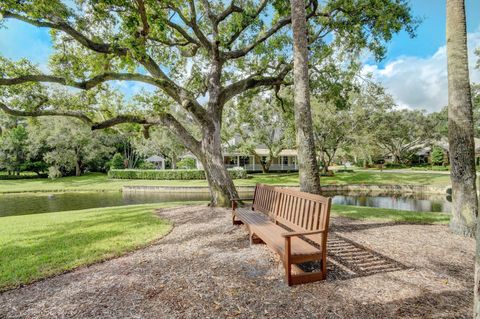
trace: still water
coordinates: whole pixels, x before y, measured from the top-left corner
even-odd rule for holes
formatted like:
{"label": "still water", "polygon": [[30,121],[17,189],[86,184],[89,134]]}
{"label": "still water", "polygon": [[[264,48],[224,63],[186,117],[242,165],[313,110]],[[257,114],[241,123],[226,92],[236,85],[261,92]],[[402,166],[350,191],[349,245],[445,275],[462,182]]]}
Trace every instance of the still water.
{"label": "still water", "polygon": [[[176,201],[196,201],[209,199],[208,193],[132,193],[110,192],[95,192],[93,193],[67,193],[45,194],[16,194],[0,195],[0,217],[5,216],[20,215],[73,210],[101,207],[119,206],[147,203],[169,202]],[[338,204],[387,208],[413,211],[436,212],[450,212],[450,203],[445,196],[432,196],[422,195],[408,196],[360,194],[337,194],[327,195],[333,197],[333,203]]]}

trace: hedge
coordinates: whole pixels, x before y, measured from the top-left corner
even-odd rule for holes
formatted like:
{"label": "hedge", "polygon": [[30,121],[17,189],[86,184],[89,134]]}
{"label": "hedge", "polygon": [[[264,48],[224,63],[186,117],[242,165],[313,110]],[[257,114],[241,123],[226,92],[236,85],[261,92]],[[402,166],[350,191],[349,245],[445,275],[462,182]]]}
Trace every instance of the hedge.
{"label": "hedge", "polygon": [[[129,169],[119,170],[121,169],[111,169],[108,173],[108,177],[114,179],[136,179],[159,180],[202,180],[206,179],[204,170],[190,169],[186,170],[182,169],[174,170],[151,170]],[[245,170],[241,169],[229,169],[228,171],[233,179],[243,179],[247,178],[247,174]]]}
{"label": "hedge", "polygon": [[32,179],[47,178],[48,176],[47,174],[33,175],[8,175],[0,174],[0,180],[15,180],[28,179]]}

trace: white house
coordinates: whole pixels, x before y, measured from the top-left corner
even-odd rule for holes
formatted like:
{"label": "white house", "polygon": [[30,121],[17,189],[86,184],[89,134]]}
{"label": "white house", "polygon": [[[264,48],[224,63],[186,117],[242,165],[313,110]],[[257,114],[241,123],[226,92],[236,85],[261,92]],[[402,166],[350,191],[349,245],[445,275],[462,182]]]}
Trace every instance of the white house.
{"label": "white house", "polygon": [[[241,167],[250,172],[262,171],[261,163],[252,155],[239,152],[224,152],[224,163],[227,168]],[[280,152],[278,157],[273,160],[269,171],[298,171],[297,151],[293,149],[285,149]],[[254,151],[260,156],[260,160],[265,161],[269,154],[268,149],[258,148]],[[195,160],[197,169],[204,169],[201,163],[192,153],[187,153],[180,158],[192,158]]]}

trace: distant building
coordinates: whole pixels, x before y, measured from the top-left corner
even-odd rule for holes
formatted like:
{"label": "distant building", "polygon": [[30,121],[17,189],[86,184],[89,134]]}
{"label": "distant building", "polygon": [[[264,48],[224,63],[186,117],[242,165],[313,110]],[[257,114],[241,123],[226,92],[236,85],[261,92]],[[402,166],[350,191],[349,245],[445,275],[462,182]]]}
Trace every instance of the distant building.
{"label": "distant building", "polygon": [[[224,163],[227,168],[241,167],[250,172],[262,172],[262,166],[259,160],[265,162],[269,153],[268,149],[264,148],[257,148],[255,151],[261,159],[259,159],[252,155],[240,152],[224,151]],[[297,151],[293,149],[285,149],[280,152],[277,158],[274,158],[269,169],[271,171],[298,171]],[[192,158],[195,160],[197,169],[204,169],[201,163],[192,153],[187,153],[180,158]]]}
{"label": "distant building", "polygon": [[165,158],[162,156],[157,155],[153,155],[146,159],[146,161],[151,163],[155,165],[155,169],[165,169]]}
{"label": "distant building", "polygon": [[[258,148],[254,151],[260,158],[256,158],[255,156],[239,152],[224,152],[224,163],[227,168],[241,167],[249,171],[262,171],[262,166],[259,160],[265,163],[269,154],[268,149]],[[298,171],[297,151],[292,149],[285,149],[280,152],[277,158],[274,158],[269,168],[270,171]]]}

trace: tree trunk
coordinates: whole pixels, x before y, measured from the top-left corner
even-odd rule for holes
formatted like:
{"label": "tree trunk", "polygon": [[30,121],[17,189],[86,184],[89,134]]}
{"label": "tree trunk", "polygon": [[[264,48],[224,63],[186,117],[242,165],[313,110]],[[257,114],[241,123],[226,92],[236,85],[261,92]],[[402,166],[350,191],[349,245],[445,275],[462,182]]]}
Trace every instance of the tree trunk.
{"label": "tree trunk", "polygon": [[475,156],[473,116],[468,65],[466,34],[466,24],[464,0],[447,0],[447,52],[448,74],[448,90],[449,94],[448,117],[449,148],[451,168],[452,196],[452,218],[450,224],[450,228],[454,233],[466,236],[475,236],[476,220],[478,209],[476,186]]}
{"label": "tree trunk", "polygon": [[294,102],[296,133],[296,138],[298,153],[298,157],[300,184],[300,190],[306,192],[320,194],[320,185],[319,168],[317,163],[314,139],[310,105],[308,66],[307,29],[305,4],[305,0],[291,0],[292,16],[292,24],[294,48]]}
{"label": "tree trunk", "polygon": [[478,205],[476,187],[475,153],[473,116],[468,64],[465,7],[464,0],[447,0],[447,26],[446,30],[448,75],[448,90],[449,94],[448,117],[449,148],[451,168],[452,194],[452,217],[449,228],[455,233],[467,236],[474,236],[476,231],[477,247],[475,261],[474,318],[480,318],[480,233],[477,226]]}
{"label": "tree trunk", "polygon": [[80,161],[76,160],[75,163],[75,176],[80,176],[81,174],[81,165]]}
{"label": "tree trunk", "polygon": [[206,127],[203,128],[203,138],[201,142],[201,154],[196,155],[200,159],[204,168],[206,177],[209,184],[209,188],[211,197],[211,206],[221,206],[225,207],[230,206],[231,200],[233,198],[238,198],[238,194],[231,178],[224,164],[223,156],[221,146],[220,122],[215,122],[213,130]]}

